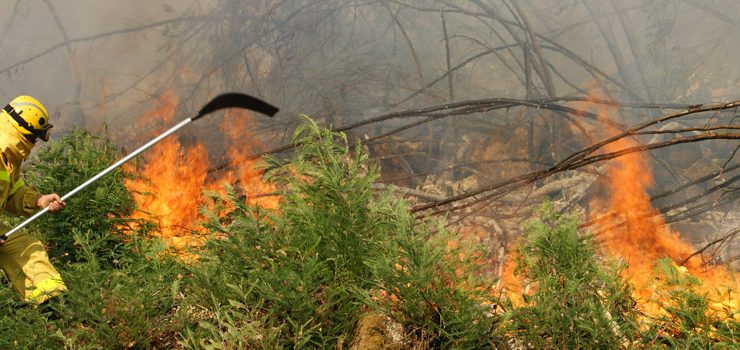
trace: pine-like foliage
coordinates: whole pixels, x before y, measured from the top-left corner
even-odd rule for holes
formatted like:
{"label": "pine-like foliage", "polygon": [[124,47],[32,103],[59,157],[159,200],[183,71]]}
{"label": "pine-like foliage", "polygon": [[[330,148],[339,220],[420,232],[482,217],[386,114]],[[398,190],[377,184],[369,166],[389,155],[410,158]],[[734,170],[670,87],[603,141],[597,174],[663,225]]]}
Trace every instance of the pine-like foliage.
{"label": "pine-like foliage", "polygon": [[[122,181],[127,175],[120,168],[101,178],[66,201],[68,206],[60,215],[48,214],[39,219],[36,226],[52,255],[63,261],[76,261],[80,246],[74,244],[74,235],[87,235],[99,243],[93,247],[99,257],[108,255],[108,260],[113,260],[120,245],[120,239],[114,235],[116,228],[122,227],[132,220],[127,218],[136,204]],[[120,155],[107,138],[95,136],[82,129],[75,129],[70,134],[52,142],[38,152],[31,161],[34,165],[25,172],[28,183],[35,187],[42,193],[58,193],[61,197],[111,165]]]}
{"label": "pine-like foliage", "polygon": [[[724,304],[709,299],[708,293],[698,291],[701,281],[690,274],[684,269],[679,268],[669,258],[659,260],[656,268],[659,287],[656,291],[665,313],[647,325],[647,329],[643,334],[643,341],[647,348],[658,349],[736,349],[740,336],[740,311],[733,307],[732,303]],[[720,296],[721,299],[732,299],[733,291],[727,291],[727,295]],[[714,307],[710,307],[710,303],[715,303]]]}
{"label": "pine-like foliage", "polygon": [[[368,313],[401,327],[400,342],[393,343],[393,349],[651,349],[738,348],[738,312],[729,305],[716,305],[697,289],[699,282],[667,260],[659,262],[655,292],[665,313],[656,318],[639,314],[630,295],[629,284],[619,276],[620,269],[598,257],[592,238],[579,234],[575,217],[557,215],[549,204],[543,208],[540,219],[531,224],[518,251],[519,276],[531,285],[522,305],[513,307],[491,289],[494,279],[485,273],[486,253],[431,222],[419,222],[393,193],[373,190],[379,172],[361,146],[351,147],[345,135],[320,128],[308,117],[295,134],[295,156],[283,163],[272,160],[269,180],[280,184],[280,207],[272,211],[245,203],[243,195],[231,189],[229,196],[213,195],[206,226],[213,236],[198,260],[185,264],[167,253],[158,240],[115,233],[134,204],[123,184],[124,173],[116,172],[83,192],[62,212],[30,227],[52,242],[51,254],[70,291],[40,308],[19,303],[7,283],[0,285],[0,349],[162,349],[166,348],[219,349],[348,348],[355,339],[358,320]],[[117,155],[107,140],[79,131],[50,143],[28,170],[28,182],[40,186],[43,192],[66,192],[110,164]]]}
{"label": "pine-like foliage", "polygon": [[[177,275],[184,271],[177,260],[164,254],[161,244],[153,239],[138,239],[136,235],[124,236],[115,232],[117,227],[125,223],[134,203],[123,183],[124,173],[117,171],[102,178],[69,200],[67,208],[57,214],[48,214],[30,226],[29,230],[39,235],[50,246],[49,255],[68,287],[68,291],[40,307],[18,303],[16,296],[6,283],[0,285],[0,309],[4,310],[0,317],[0,349],[83,349],[168,348],[176,343],[176,337],[181,327],[176,319],[174,310],[179,300],[180,282]],[[37,187],[43,193],[56,192],[64,194],[107,167],[119,156],[107,139],[78,130],[49,144],[41,150],[26,171],[28,183]]]}
{"label": "pine-like foliage", "polygon": [[[494,317],[487,314],[476,298],[475,286],[467,276],[460,278],[455,273],[456,268],[471,269],[458,259],[451,259],[443,240],[432,241],[414,227],[414,221],[403,204],[388,194],[375,194],[371,185],[378,175],[378,169],[368,161],[368,156],[359,145],[351,149],[345,135],[320,128],[307,117],[305,122],[295,133],[296,154],[287,164],[277,164],[270,177],[284,188],[279,208],[272,213],[247,205],[233,196],[222,207],[232,209],[226,217],[213,215],[209,227],[218,238],[212,241],[194,275],[191,293],[194,310],[203,309],[211,310],[207,318],[186,331],[186,346],[193,348],[227,349],[249,348],[332,348],[348,345],[358,318],[372,306],[379,307],[408,329],[410,335],[438,347],[480,348],[492,345]],[[384,294],[389,300],[378,300]]]}
{"label": "pine-like foliage", "polygon": [[636,330],[636,321],[629,286],[619,277],[617,269],[607,267],[598,259],[592,239],[588,236],[583,237],[579,234],[577,220],[573,217],[558,215],[547,203],[543,208],[540,220],[533,222],[526,231],[526,241],[518,251],[518,270],[521,276],[531,282],[534,293],[523,296],[526,304],[513,310],[511,327],[516,339],[528,347],[539,349],[615,349],[628,346]]}

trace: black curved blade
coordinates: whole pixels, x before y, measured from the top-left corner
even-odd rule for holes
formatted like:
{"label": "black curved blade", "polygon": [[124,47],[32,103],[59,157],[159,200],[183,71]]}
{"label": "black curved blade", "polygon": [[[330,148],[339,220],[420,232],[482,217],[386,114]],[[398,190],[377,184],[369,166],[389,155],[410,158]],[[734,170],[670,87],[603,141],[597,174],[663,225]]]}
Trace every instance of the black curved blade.
{"label": "black curved blade", "polygon": [[278,108],[257,98],[241,93],[226,93],[216,97],[206,104],[192,120],[195,120],[205,115],[221,109],[232,108],[238,108],[247,109],[261,113],[271,117],[275,115],[279,110]]}

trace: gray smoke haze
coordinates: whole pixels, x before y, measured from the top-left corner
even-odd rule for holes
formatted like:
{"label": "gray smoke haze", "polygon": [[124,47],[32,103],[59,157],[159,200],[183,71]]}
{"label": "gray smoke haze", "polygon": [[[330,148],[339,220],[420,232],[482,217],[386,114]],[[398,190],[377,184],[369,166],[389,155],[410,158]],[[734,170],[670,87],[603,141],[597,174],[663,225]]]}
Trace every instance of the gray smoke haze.
{"label": "gray smoke haze", "polygon": [[[168,89],[180,89],[202,97],[218,91],[219,85],[260,94],[290,111],[324,115],[350,112],[363,114],[366,108],[392,106],[396,109],[449,101],[446,78],[404,103],[399,102],[447,72],[442,20],[444,16],[449,42],[452,67],[488,50],[495,49],[454,72],[455,100],[493,97],[523,97],[527,93],[520,67],[523,56],[516,40],[525,40],[528,33],[517,24],[525,19],[532,31],[558,43],[629,89],[615,88],[610,80],[598,79],[613,90],[615,99],[689,103],[730,100],[737,97],[740,75],[738,39],[740,2],[730,1],[515,1],[516,7],[496,1],[400,1],[290,1],[279,3],[264,1],[98,1],[0,0],[0,63],[4,79],[0,96],[7,100],[22,92],[35,95],[52,107],[79,101],[89,124],[100,121],[100,102],[111,104],[105,115],[113,120],[124,117],[136,105]],[[553,74],[553,87],[558,95],[573,94],[595,83],[589,72],[542,38],[536,38],[541,53],[573,86]],[[546,95],[540,81],[532,94]],[[493,22],[490,17],[512,22],[507,26]],[[176,77],[186,69],[191,77]]]}
{"label": "gray smoke haze", "polygon": [[[2,0],[0,4],[0,99],[9,100],[19,94],[31,94],[61,114],[55,122],[61,129],[77,126],[99,131],[105,122],[114,141],[125,147],[137,146],[151,133],[132,122],[145,111],[157,106],[166,90],[179,97],[176,121],[192,114],[208,99],[223,91],[240,91],[256,95],[282,108],[282,113],[272,122],[259,122],[256,135],[265,150],[287,143],[298,113],[305,113],[337,126],[387,113],[462,101],[500,97],[521,99],[593,94],[623,102],[690,104],[737,100],[740,95],[740,0],[637,0],[381,1],[299,0],[282,2],[225,0],[199,1],[96,1]],[[373,156],[382,161],[386,181],[417,188],[428,174],[442,171],[454,165],[464,165],[441,177],[485,183],[531,170],[562,158],[588,143],[574,129],[543,111],[516,107],[431,122],[399,132],[372,145]],[[671,153],[654,152],[657,181],[668,187],[702,175],[681,172],[685,169],[712,171],[728,158],[738,143],[731,141],[679,146]],[[209,141],[212,161],[221,162],[220,116],[182,133],[186,142]],[[394,120],[351,130],[352,136],[374,136],[406,124],[406,120]],[[663,111],[623,111],[609,117],[618,123],[630,124],[660,115]],[[530,164],[490,165],[504,156],[529,159]],[[715,163],[696,164],[709,153]],[[682,163],[674,170],[657,161]],[[588,121],[585,130],[597,130],[603,127]],[[150,115],[152,121],[164,118],[160,115]]]}

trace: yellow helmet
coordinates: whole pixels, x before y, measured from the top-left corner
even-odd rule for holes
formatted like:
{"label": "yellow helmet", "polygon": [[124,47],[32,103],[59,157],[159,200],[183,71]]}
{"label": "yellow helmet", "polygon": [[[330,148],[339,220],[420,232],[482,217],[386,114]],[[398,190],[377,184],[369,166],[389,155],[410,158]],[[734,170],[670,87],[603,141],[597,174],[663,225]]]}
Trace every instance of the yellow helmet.
{"label": "yellow helmet", "polygon": [[50,130],[53,126],[49,122],[49,117],[46,108],[37,100],[30,96],[23,95],[17,97],[4,107],[3,113],[10,117],[11,122],[19,132],[25,135],[33,142],[38,138],[48,142]]}

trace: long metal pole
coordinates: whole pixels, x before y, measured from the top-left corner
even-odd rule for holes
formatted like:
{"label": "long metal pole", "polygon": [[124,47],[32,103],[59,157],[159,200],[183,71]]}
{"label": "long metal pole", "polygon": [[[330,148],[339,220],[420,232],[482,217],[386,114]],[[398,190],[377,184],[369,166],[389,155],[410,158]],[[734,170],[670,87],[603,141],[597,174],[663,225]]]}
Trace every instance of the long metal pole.
{"label": "long metal pole", "polygon": [[[269,117],[274,116],[279,110],[278,108],[257,98],[245,94],[232,92],[219,95],[203,106],[196,116],[184,120],[169,129],[126,156],[60,198],[62,202],[86,187],[112,171],[116,168],[189,123],[218,110],[229,108],[238,108],[247,109],[265,114]],[[9,236],[23,228],[48,211],[48,207],[41,209],[41,210],[20,224],[1,236],[0,240],[7,240]]]}
{"label": "long metal pole", "polygon": [[[115,163],[77,187],[68,193],[61,197],[61,201],[63,202],[86,187],[112,171],[129,160],[136,156],[160,141],[181,128],[193,121],[193,118],[187,118],[134,151],[124,157]],[[9,236],[23,228],[48,211],[48,207],[45,207],[35,214],[0,237],[3,240],[7,240]]]}

